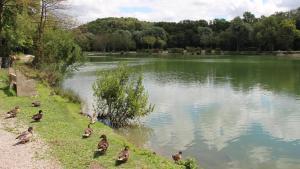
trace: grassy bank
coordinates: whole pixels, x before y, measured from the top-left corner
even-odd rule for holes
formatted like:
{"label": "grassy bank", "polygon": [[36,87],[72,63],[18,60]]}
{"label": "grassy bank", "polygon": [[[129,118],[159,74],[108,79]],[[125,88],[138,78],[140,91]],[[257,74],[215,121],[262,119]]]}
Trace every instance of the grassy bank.
{"label": "grassy bank", "polygon": [[[49,145],[54,156],[60,161],[64,168],[76,169],[87,168],[92,164],[97,164],[107,168],[128,168],[132,169],[137,168],[150,168],[148,169],[161,168],[167,169],[170,168],[179,168],[181,167],[162,157],[155,155],[150,151],[141,149],[136,147],[117,134],[110,128],[101,123],[97,123],[92,126],[94,133],[91,138],[83,139],[81,137],[83,131],[87,126],[89,119],[79,114],[80,110],[80,104],[76,104],[58,95],[50,96],[51,89],[40,83],[37,86],[39,96],[35,98],[23,97],[15,97],[13,92],[8,89],[6,70],[0,70],[0,110],[8,110],[17,105],[21,107],[21,112],[17,118],[29,126],[32,126],[41,138]],[[94,153],[101,134],[106,134],[110,143],[109,149],[106,155],[102,156],[95,156]],[[131,150],[131,156],[128,162],[120,166],[115,166],[115,160],[118,153],[123,147],[125,145],[129,145]],[[45,112],[44,117],[40,123],[31,123],[31,116],[36,113],[40,108]],[[42,105],[39,109],[31,107],[31,102],[35,100],[41,101]]]}

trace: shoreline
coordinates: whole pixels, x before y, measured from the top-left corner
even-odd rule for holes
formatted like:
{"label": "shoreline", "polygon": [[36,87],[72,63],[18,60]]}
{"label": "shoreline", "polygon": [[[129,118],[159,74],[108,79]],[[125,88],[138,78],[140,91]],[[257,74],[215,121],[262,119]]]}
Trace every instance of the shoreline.
{"label": "shoreline", "polygon": [[[39,95],[35,98],[9,96],[4,83],[0,82],[0,102],[5,104],[0,105],[0,110],[8,110],[17,105],[19,105],[22,110],[17,119],[23,122],[27,126],[32,125],[42,140],[49,145],[51,152],[50,154],[58,160],[64,168],[89,168],[96,165],[105,168],[116,168],[114,161],[118,153],[122,150],[124,145],[130,145],[131,157],[129,161],[121,166],[123,168],[160,168],[162,167],[168,169],[183,168],[183,166],[175,164],[169,159],[158,155],[154,155],[152,151],[143,148],[139,148],[128,141],[122,136],[118,134],[112,129],[100,122],[93,124],[94,134],[89,139],[82,139],[81,134],[89,122],[89,119],[79,114],[81,107],[79,103],[73,103],[67,99],[58,95],[50,96],[51,89],[40,82],[37,83],[37,88]],[[100,134],[106,134],[110,143],[110,147],[106,155],[98,157],[94,155],[94,151],[98,143]],[[40,123],[30,123],[28,118],[36,113],[37,109],[30,106],[32,99],[41,101],[42,105],[40,109],[43,109],[45,116]],[[5,70],[0,70],[0,80],[5,82]]]}
{"label": "shoreline", "polygon": [[[200,57],[198,58],[205,57],[216,57],[237,56],[242,56],[240,57],[247,56],[262,56],[281,57],[296,58],[300,58],[300,51],[266,51],[262,52],[252,51],[223,51],[220,53],[213,52],[213,53],[206,54],[202,54],[194,52],[173,53],[170,53],[166,51],[158,52],[160,53],[150,52],[143,52],[135,51],[121,52],[123,51],[117,52],[109,52],[89,51],[85,51],[86,56],[89,58],[98,57],[96,58],[107,56],[137,56],[144,55],[154,57],[179,57],[177,56],[186,57]],[[102,55],[104,56],[99,56]]]}

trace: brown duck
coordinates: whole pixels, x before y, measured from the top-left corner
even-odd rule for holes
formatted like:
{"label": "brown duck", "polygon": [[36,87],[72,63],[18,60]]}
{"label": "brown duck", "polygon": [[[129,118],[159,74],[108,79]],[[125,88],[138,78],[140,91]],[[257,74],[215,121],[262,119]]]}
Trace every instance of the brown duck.
{"label": "brown duck", "polygon": [[19,141],[19,143],[24,144],[28,142],[29,142],[33,135],[33,128],[31,127],[29,127],[27,131],[22,132],[16,139],[20,140]]}
{"label": "brown duck", "polygon": [[43,111],[41,110],[39,110],[38,114],[33,115],[32,118],[34,121],[38,122],[42,119],[43,115]]}
{"label": "brown duck", "polygon": [[129,147],[128,146],[124,146],[126,147],[119,153],[117,161],[120,162],[127,162],[129,158]]}
{"label": "brown duck", "polygon": [[90,127],[91,123],[87,125],[89,126],[84,130],[84,135],[83,133],[82,137],[86,138],[90,137],[93,132],[93,129]]}
{"label": "brown duck", "polygon": [[7,112],[7,116],[8,114],[7,118],[13,118],[17,116],[17,112],[18,114],[20,112],[20,108],[21,107],[17,106],[15,108]]}
{"label": "brown duck", "polygon": [[32,107],[40,107],[41,105],[40,101],[36,101],[32,102]]}
{"label": "brown duck", "polygon": [[172,156],[173,160],[176,162],[180,161],[182,157],[182,153],[180,150],[177,154],[173,155]]}
{"label": "brown duck", "polygon": [[100,137],[101,139],[98,144],[98,148],[97,151],[103,153],[105,153],[107,150],[109,146],[109,145],[106,135],[101,135]]}

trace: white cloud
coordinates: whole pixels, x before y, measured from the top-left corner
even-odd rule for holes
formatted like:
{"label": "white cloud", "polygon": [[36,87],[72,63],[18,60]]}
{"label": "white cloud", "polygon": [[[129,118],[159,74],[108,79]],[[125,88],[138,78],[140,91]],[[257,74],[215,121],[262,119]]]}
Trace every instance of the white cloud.
{"label": "white cloud", "polygon": [[[194,20],[203,19],[209,20],[215,18],[222,18],[231,19],[237,15],[241,15],[245,11],[250,11],[258,16],[265,15],[269,15],[277,11],[285,11],[300,6],[299,0],[209,0],[211,1],[203,0],[83,0],[67,0],[71,8],[70,14],[74,16],[81,22],[85,22],[104,17],[135,17],[142,20],[151,21],[178,21],[186,19],[190,19]],[[141,10],[129,12],[125,12],[120,9],[125,8],[148,8],[152,11],[142,12]]]}

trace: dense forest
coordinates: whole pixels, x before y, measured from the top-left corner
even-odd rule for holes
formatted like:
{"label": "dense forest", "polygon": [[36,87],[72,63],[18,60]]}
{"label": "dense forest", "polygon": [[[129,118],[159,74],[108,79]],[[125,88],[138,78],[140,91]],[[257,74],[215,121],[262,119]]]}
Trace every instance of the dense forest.
{"label": "dense forest", "polygon": [[300,8],[287,12],[278,12],[268,17],[264,16],[258,18],[250,12],[245,12],[242,17],[237,17],[230,21],[223,19],[215,19],[211,21],[201,20],[195,21],[189,20],[185,20],[178,23],[172,22],[150,22],[140,21],[134,18],[104,18],[96,20],[80,26],[74,30],[76,36],[76,40],[85,51],[126,51],[131,50],[154,49],[179,48],[184,48],[189,49],[193,48],[204,49],[215,49],[233,51],[263,51],[286,50],[300,50]]}
{"label": "dense forest", "polygon": [[11,58],[19,53],[32,54],[35,56],[31,66],[44,72],[45,76],[42,78],[49,80],[52,85],[57,84],[64,74],[69,72],[77,67],[79,62],[83,60],[82,54],[80,46],[76,42],[72,30],[71,31],[73,20],[62,12],[66,9],[65,4],[66,0],[0,0],[0,56],[2,59],[2,67],[8,67],[9,63],[11,64]]}

